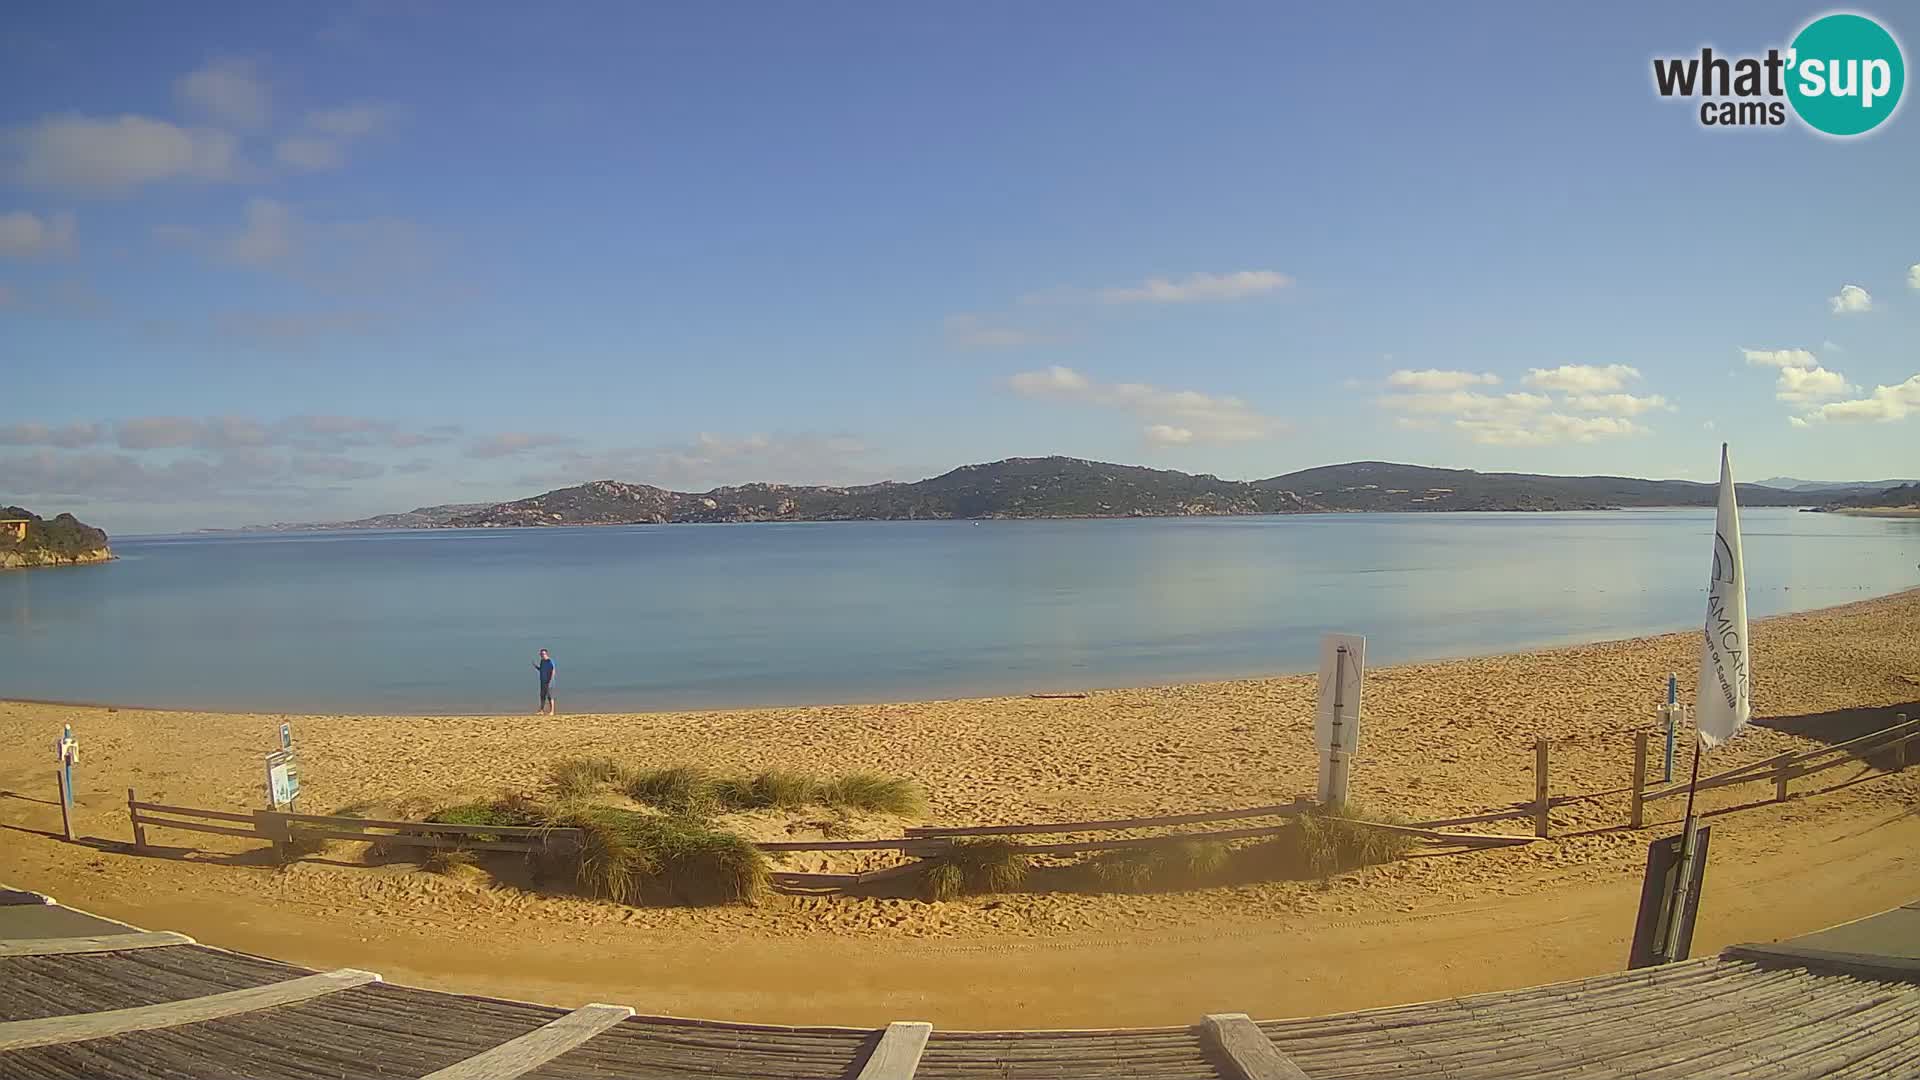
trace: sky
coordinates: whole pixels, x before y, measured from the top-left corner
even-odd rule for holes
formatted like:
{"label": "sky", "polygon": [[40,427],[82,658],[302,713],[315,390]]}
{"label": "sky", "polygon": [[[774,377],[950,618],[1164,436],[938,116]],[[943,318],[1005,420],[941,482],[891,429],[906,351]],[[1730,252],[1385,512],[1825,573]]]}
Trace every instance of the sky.
{"label": "sky", "polygon": [[[350,517],[435,503],[503,500],[602,477],[694,490],[735,482],[841,483],[919,479],[968,462],[1056,454],[1252,479],[1355,458],[1498,470],[1712,479],[1724,439],[1741,478],[1879,479],[1920,468],[1920,118],[1909,105],[1867,137],[1833,140],[1800,125],[1716,131],[1652,88],[1653,57],[1763,52],[1827,9],[1796,4],[1476,5],[1383,4],[1378,8],[1234,3],[109,5],[17,4],[0,27],[0,499],[131,533]],[[1920,41],[1920,16],[1893,5],[1865,10],[1906,42]]]}

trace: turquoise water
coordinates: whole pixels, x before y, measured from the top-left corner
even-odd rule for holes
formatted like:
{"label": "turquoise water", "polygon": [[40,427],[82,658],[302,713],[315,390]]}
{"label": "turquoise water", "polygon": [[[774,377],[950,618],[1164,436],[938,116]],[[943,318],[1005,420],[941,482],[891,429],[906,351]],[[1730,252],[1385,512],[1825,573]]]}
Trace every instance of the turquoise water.
{"label": "turquoise water", "polygon": [[[1483,653],[1687,628],[1702,620],[1713,521],[1710,509],[1558,514],[1334,515],[1202,519],[690,525],[511,530],[214,535],[116,539],[114,564],[0,574],[0,697],[272,711],[531,712],[536,649],[554,651],[560,707],[569,711],[885,700],[1126,685],[1311,670],[1320,633],[1338,628],[1367,634],[1370,663]],[[1855,600],[1920,584],[1920,522],[1755,509],[1743,515],[1752,614],[1758,616]]]}

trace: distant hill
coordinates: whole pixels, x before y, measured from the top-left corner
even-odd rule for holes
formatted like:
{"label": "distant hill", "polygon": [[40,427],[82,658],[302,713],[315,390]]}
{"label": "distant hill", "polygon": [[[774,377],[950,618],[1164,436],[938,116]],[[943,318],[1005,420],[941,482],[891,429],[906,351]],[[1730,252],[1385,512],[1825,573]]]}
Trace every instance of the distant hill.
{"label": "distant hill", "polygon": [[[270,529],[486,527],[639,523],[1177,516],[1386,511],[1544,511],[1713,505],[1718,493],[1715,484],[1608,476],[1576,477],[1450,469],[1372,461],[1323,466],[1251,482],[1057,456],[967,465],[930,479],[842,487],[754,483],[690,493],[616,480],[598,480],[499,504],[446,504],[345,522],[265,526]],[[1741,484],[1740,501],[1746,506],[1823,506],[1856,493],[1851,489],[1789,490],[1760,484]]]}
{"label": "distant hill", "polygon": [[1289,492],[1216,477],[1058,457],[1013,459],[961,468],[920,482],[839,487],[750,484],[690,493],[606,480],[561,489],[456,517],[449,523],[455,527],[792,520],[877,520],[1216,515],[1291,513],[1318,509]]}
{"label": "distant hill", "polygon": [[1827,493],[1841,492],[1855,494],[1878,492],[1894,487],[1919,482],[1911,479],[1891,479],[1872,481],[1810,481],[1787,477],[1775,477],[1757,482],[1762,486],[1806,493],[1814,492]]}
{"label": "distant hill", "polygon": [[1840,499],[1830,504],[1827,509],[1840,510],[1863,509],[1909,509],[1920,508],[1920,482],[1895,486],[1879,492],[1855,495]]}
{"label": "distant hill", "polygon": [[107,534],[102,530],[86,525],[65,512],[52,519],[44,519],[19,506],[0,506],[0,522],[26,521],[24,538],[17,537],[13,527],[0,528],[0,570],[106,561],[112,558]]}
{"label": "distant hill", "polygon": [[[1708,506],[1716,502],[1718,485],[1675,480],[1649,480],[1608,476],[1573,477],[1518,473],[1490,473],[1370,461],[1317,467],[1258,481],[1257,486],[1288,490],[1310,503],[1342,511],[1438,511],[1587,510],[1638,507]],[[1806,505],[1811,496],[1753,484],[1738,484],[1740,504],[1752,506]]]}
{"label": "distant hill", "polygon": [[412,529],[447,526],[454,518],[483,509],[495,504],[480,502],[420,507],[407,512],[384,514],[350,521],[317,523],[278,523],[269,525],[249,526],[239,530],[207,530],[212,531],[299,531],[365,529]]}

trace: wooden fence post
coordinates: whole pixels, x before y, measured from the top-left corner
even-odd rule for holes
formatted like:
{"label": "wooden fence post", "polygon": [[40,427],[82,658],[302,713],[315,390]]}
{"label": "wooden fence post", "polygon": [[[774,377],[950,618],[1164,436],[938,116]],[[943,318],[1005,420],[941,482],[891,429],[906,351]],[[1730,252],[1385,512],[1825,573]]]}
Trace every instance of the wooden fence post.
{"label": "wooden fence post", "polygon": [[133,844],[135,852],[144,852],[146,845],[144,826],[135,805],[137,801],[135,789],[127,789],[128,806],[133,832]]}
{"label": "wooden fence post", "polygon": [[[1894,763],[1895,771],[1903,771],[1907,763],[1907,740],[1904,736],[1896,741],[1894,747]],[[1907,722],[1908,718],[1905,713],[1896,713],[1896,726],[1904,726]]]}
{"label": "wooden fence post", "polygon": [[1795,756],[1791,753],[1782,753],[1775,758],[1773,766],[1775,786],[1775,801],[1785,801],[1788,796],[1787,788],[1790,777],[1790,761]]}
{"label": "wooden fence post", "polygon": [[1536,790],[1535,819],[1536,837],[1546,838],[1549,834],[1549,819],[1548,742],[1545,737],[1536,738],[1536,757],[1535,768]]}
{"label": "wooden fence post", "polygon": [[1644,827],[1644,798],[1650,733],[1644,730],[1635,732],[1633,775],[1633,783],[1630,807],[1630,827],[1636,829]]}

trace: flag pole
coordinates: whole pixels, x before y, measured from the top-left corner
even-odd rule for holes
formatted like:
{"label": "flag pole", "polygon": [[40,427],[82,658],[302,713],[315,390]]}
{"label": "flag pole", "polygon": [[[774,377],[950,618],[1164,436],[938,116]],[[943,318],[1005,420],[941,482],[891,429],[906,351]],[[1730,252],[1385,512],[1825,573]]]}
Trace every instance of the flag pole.
{"label": "flag pole", "polygon": [[1682,856],[1679,867],[1679,875],[1667,933],[1665,937],[1664,961],[1670,963],[1683,958],[1679,939],[1685,917],[1696,854],[1696,828],[1695,799],[1700,763],[1706,747],[1696,734],[1682,837]]}

